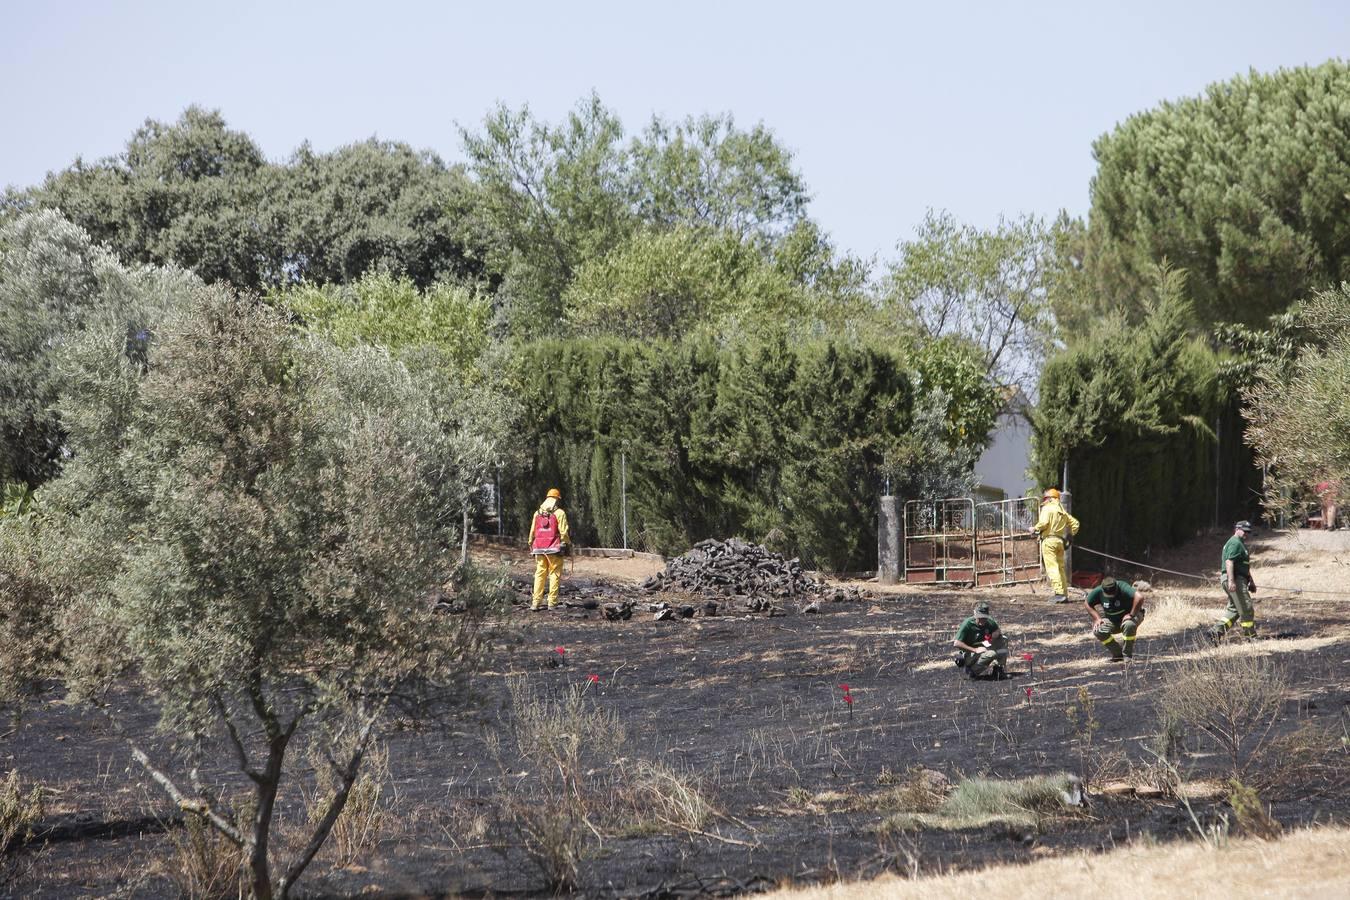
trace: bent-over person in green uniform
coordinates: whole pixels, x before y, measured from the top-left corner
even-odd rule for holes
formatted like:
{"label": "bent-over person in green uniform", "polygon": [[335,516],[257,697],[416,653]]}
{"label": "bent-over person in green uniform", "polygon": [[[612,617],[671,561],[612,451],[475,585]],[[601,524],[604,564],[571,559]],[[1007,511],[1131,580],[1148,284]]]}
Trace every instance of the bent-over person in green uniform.
{"label": "bent-over person in green uniform", "polygon": [[961,651],[960,664],[965,668],[972,679],[982,677],[992,665],[994,677],[1003,677],[1008,651],[1007,642],[998,624],[990,615],[990,604],[982,600],[975,608],[972,616],[964,620],[957,630],[953,646]]}
{"label": "bent-over person in green uniform", "polygon": [[1093,634],[1110,652],[1113,661],[1122,661],[1133,656],[1137,630],[1144,617],[1143,593],[1146,583],[1142,582],[1136,586],[1108,575],[1085,597],[1085,606],[1093,621]]}

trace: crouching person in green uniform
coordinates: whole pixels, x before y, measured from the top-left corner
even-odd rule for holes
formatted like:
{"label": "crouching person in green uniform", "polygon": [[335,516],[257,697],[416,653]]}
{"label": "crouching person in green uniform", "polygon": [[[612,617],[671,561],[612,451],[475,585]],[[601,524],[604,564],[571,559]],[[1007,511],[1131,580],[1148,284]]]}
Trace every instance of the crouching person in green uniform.
{"label": "crouching person in green uniform", "polygon": [[1132,657],[1138,628],[1145,614],[1143,603],[1143,582],[1137,587],[1107,575],[1086,597],[1085,605],[1093,620],[1093,634],[1109,651],[1113,661],[1121,661]]}
{"label": "crouching person in green uniform", "polygon": [[982,601],[975,607],[973,615],[962,622],[953,641],[953,646],[962,652],[959,661],[971,678],[980,678],[993,666],[993,677],[1003,677],[1008,651],[1007,642],[998,624],[990,615],[990,604]]}

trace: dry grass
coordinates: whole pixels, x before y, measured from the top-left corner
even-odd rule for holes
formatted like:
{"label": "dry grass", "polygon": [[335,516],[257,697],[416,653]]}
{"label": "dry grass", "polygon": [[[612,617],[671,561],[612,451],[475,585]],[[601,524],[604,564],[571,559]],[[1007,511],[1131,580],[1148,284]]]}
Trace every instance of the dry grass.
{"label": "dry grass", "polygon": [[878,832],[884,835],[898,831],[931,829],[958,830],[998,824],[1037,831],[1045,817],[1064,813],[1073,808],[1081,789],[1073,776],[1062,774],[1005,781],[989,779],[969,779],[960,783],[934,809],[930,804],[929,811],[917,810],[897,813],[889,817],[878,826]]}
{"label": "dry grass", "polygon": [[911,767],[903,780],[899,781],[892,789],[872,798],[869,806],[883,812],[929,813],[935,812],[940,808],[950,792],[950,785],[940,773],[918,767]]}
{"label": "dry grass", "polygon": [[1315,892],[1320,896],[1350,896],[1350,827],[1299,830],[1274,841],[1234,840],[1217,851],[1197,842],[1160,846],[1143,843],[1104,854],[1079,853],[1025,864],[996,866],[974,872],[907,880],[890,876],[867,882],[845,883],[801,890],[784,890],[772,895],[780,900],[864,900],[996,895],[1004,900],[1044,900],[1049,897],[1091,897],[1095,900],[1172,900],[1179,897],[1222,897],[1226,898],[1291,897]]}
{"label": "dry grass", "polygon": [[[628,732],[618,718],[587,697],[585,687],[573,687],[555,696],[533,688],[522,678],[508,681],[513,704],[505,741],[494,735],[488,739],[488,751],[501,772],[501,790],[492,799],[499,850],[522,852],[552,892],[577,890],[584,860],[598,853],[609,836],[702,831],[715,812],[697,775],[658,762],[621,756]],[[516,771],[532,773],[529,778],[513,776]]]}
{"label": "dry grass", "polygon": [[216,900],[245,897],[248,893],[245,855],[242,849],[227,839],[200,815],[190,813],[185,816],[182,829],[170,829],[167,833],[173,851],[170,857],[154,867],[165,875],[183,897]]}
{"label": "dry grass", "polygon": [[713,809],[701,789],[701,781],[690,773],[676,771],[661,762],[638,761],[634,770],[625,777],[626,787],[621,793],[630,809],[633,821],[630,826],[659,833],[668,831],[672,828],[688,831],[702,830],[713,814]]}
{"label": "dry grass", "polygon": [[11,770],[8,775],[0,784],[0,854],[4,853],[15,838],[29,836],[32,827],[43,814],[43,788],[38,784],[26,790],[17,770]]}
{"label": "dry grass", "polygon": [[1180,633],[1211,624],[1220,618],[1221,604],[1216,601],[1206,604],[1178,593],[1160,592],[1148,599],[1146,616],[1140,629],[1141,639],[1161,637],[1166,635]]}
{"label": "dry grass", "polygon": [[[394,819],[389,808],[393,798],[385,796],[386,785],[391,783],[388,748],[376,744],[367,752],[365,762],[349,792],[344,807],[332,827],[323,851],[337,868],[351,867],[376,848]],[[339,786],[337,775],[319,753],[311,752],[310,761],[316,771],[316,781],[313,790],[304,794],[307,827],[301,836],[306,841],[311,831],[327,813]]]}

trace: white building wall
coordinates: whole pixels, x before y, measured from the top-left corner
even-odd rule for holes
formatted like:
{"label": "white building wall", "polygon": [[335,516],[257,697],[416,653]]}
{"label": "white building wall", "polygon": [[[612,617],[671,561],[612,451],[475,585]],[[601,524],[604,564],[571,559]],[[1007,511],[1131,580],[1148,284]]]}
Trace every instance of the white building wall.
{"label": "white building wall", "polygon": [[997,418],[991,442],[976,464],[975,470],[980,479],[979,493],[991,499],[1003,499],[1023,496],[1035,487],[1027,472],[1030,465],[1032,428],[1024,416],[1010,409],[1006,409]]}

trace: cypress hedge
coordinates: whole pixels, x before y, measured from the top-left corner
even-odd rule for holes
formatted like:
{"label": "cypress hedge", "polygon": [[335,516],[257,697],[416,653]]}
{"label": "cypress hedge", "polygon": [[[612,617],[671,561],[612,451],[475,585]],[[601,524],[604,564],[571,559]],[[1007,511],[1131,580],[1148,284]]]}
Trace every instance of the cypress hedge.
{"label": "cypress hedge", "polygon": [[[629,546],[670,554],[681,552],[702,538],[739,536],[801,558],[809,565],[836,571],[871,569],[876,557],[876,504],[886,452],[899,441],[910,423],[916,397],[915,363],[900,352],[828,342],[790,346],[780,338],[728,348],[697,342],[671,343],[602,339],[538,341],[518,347],[511,377],[525,411],[519,471],[503,486],[508,531],[521,534],[548,486],[562,487],[575,540],[584,545],[618,546],[621,539],[621,467],[626,458]],[[952,434],[985,436],[992,421],[992,391],[978,372],[954,363],[944,385],[973,400],[958,408]]]}

